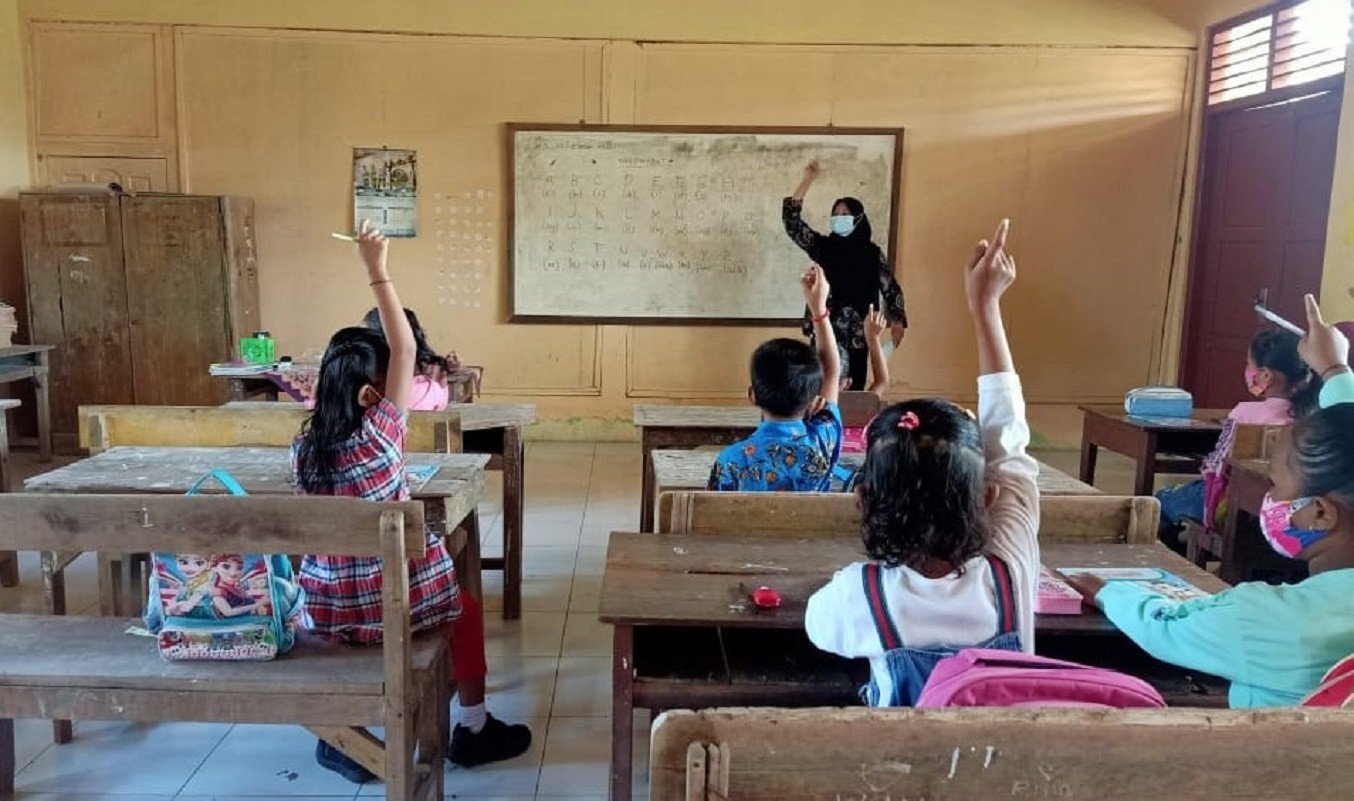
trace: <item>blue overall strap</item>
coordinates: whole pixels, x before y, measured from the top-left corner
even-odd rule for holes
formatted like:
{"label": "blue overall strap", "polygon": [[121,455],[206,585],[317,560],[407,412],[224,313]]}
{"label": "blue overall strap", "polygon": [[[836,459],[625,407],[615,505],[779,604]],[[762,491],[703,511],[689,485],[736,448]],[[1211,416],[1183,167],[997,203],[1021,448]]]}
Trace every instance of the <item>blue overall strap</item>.
{"label": "blue overall strap", "polygon": [[987,554],[986,558],[990,566],[993,578],[998,612],[998,634],[1014,633],[1018,630],[1014,588],[1011,572],[1005,561],[992,554]]}
{"label": "blue overall strap", "polygon": [[878,564],[870,563],[863,566],[862,573],[864,590],[881,644],[886,652],[894,650],[902,647],[901,637],[889,614],[881,585],[881,570]]}

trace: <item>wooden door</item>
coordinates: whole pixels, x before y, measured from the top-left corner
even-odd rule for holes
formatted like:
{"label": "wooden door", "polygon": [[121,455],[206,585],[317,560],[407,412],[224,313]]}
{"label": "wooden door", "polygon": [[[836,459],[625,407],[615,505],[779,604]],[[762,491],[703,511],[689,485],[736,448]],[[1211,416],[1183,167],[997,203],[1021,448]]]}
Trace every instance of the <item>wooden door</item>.
{"label": "wooden door", "polygon": [[226,401],[226,384],[207,375],[209,364],[230,359],[224,232],[219,198],[205,196],[145,195],[122,197],[122,219],[128,283],[127,306],[136,403],[162,405],[211,405]]}
{"label": "wooden door", "polygon": [[1202,156],[1201,206],[1189,305],[1183,385],[1195,395],[1196,407],[1227,408],[1246,396],[1242,376],[1250,339],[1261,327],[1251,307],[1261,291],[1267,288],[1270,307],[1300,325],[1303,317],[1302,295],[1319,292],[1337,138],[1341,93],[1338,89],[1304,99],[1221,113],[1210,119]]}
{"label": "wooden door", "polygon": [[167,159],[155,158],[42,156],[41,161],[44,182],[48,185],[75,184],[100,184],[117,183],[130,192],[165,192],[170,190]]}
{"label": "wooden door", "polygon": [[110,194],[66,194],[24,193],[19,197],[27,295],[32,342],[57,346],[51,357],[51,412],[54,432],[71,434],[77,431],[77,405],[134,403],[129,340],[126,325],[126,287],[118,198]]}

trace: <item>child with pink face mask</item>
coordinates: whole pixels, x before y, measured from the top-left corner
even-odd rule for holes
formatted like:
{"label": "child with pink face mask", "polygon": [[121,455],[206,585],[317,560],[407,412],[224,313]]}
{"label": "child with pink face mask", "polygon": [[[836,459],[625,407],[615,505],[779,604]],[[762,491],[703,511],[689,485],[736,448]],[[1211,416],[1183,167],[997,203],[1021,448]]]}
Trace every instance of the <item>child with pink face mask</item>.
{"label": "child with pink face mask", "polygon": [[1163,507],[1159,535],[1162,542],[1178,552],[1184,553],[1179,531],[1186,520],[1195,520],[1211,530],[1217,521],[1219,507],[1225,495],[1230,476],[1229,460],[1238,425],[1285,426],[1313,411],[1323,382],[1303,361],[1299,353],[1299,337],[1285,330],[1265,330],[1251,341],[1244,377],[1248,391],[1256,400],[1239,403],[1230,413],[1216,448],[1203,462],[1202,478],[1180,486],[1164,489],[1156,494]]}
{"label": "child with pink face mask", "polygon": [[1157,659],[1231,680],[1229,703],[1234,708],[1295,705],[1316,688],[1327,671],[1354,651],[1354,377],[1348,365],[1349,340],[1333,326],[1324,323],[1313,299],[1308,297],[1309,332],[1300,345],[1302,355],[1314,375],[1325,380],[1319,409],[1299,419],[1279,437],[1270,471],[1273,488],[1261,507],[1261,524],[1266,541],[1281,555],[1306,562],[1310,576],[1297,584],[1276,586],[1258,582],[1244,583],[1208,598],[1176,602],[1137,587],[1133,582],[1108,582],[1089,575],[1072,576],[1068,580],[1134,642]]}

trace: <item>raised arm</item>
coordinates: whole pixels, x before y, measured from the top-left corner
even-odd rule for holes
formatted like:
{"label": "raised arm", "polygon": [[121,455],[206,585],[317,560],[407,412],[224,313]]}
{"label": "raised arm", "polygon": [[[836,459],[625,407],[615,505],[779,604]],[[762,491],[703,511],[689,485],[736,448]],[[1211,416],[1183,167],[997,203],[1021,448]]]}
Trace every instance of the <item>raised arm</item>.
{"label": "raised arm", "polygon": [[812,161],[805,168],[800,182],[792,195],[784,199],[782,213],[783,223],[787,234],[793,242],[807,253],[814,260],[819,259],[819,249],[824,237],[806,224],[802,218],[803,200],[808,190],[819,175],[820,169],[817,161]]}
{"label": "raised arm", "polygon": [[1299,344],[1299,352],[1312,371],[1318,374],[1324,382],[1320,396],[1320,407],[1325,408],[1344,403],[1354,402],[1354,379],[1349,364],[1349,341],[1338,328],[1325,322],[1318,304],[1311,294],[1305,297],[1309,331]]}
{"label": "raised arm", "polygon": [[1001,295],[1014,283],[1016,272],[1014,259],[1004,251],[1010,222],[1004,218],[998,226],[992,242],[982,239],[975,248],[966,271],[965,289],[977,340],[980,375],[1015,372],[1000,306]]}
{"label": "raised arm", "polygon": [[834,329],[830,321],[830,313],[827,304],[830,288],[821,267],[814,263],[801,279],[805,299],[812,322],[819,359],[823,369],[823,384],[819,394],[826,403],[837,404],[839,400],[841,368]]}
{"label": "raised arm", "polygon": [[872,306],[865,322],[865,330],[870,361],[872,378],[868,391],[882,398],[890,383],[889,365],[883,351],[883,337],[889,329],[889,323],[884,313]]}
{"label": "raised arm", "polygon": [[368,220],[363,220],[358,233],[357,248],[367,270],[370,286],[374,294],[383,332],[390,350],[390,360],[387,369],[385,395],[400,411],[406,411],[410,403],[417,351],[414,335],[387,269],[388,240]]}

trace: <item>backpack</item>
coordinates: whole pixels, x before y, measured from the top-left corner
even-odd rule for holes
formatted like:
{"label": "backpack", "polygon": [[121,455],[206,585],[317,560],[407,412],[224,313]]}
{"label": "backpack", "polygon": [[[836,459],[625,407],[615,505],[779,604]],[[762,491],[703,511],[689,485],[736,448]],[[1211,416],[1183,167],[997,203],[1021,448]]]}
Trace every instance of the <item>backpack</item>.
{"label": "backpack", "polygon": [[[286,556],[242,553],[182,554],[156,552],[151,555],[149,594],[144,619],[147,629],[156,635],[160,655],[167,660],[269,660],[290,650],[295,640],[296,619],[301,610],[302,592],[294,578],[291,563]],[[241,486],[224,470],[215,470],[197,480],[186,494],[197,495],[205,482],[214,478],[234,496],[247,495]]]}
{"label": "backpack", "polygon": [[[914,706],[933,672],[940,663],[960,652],[959,648],[946,645],[916,648],[905,645],[889,611],[882,584],[882,570],[878,564],[868,563],[862,569],[863,588],[884,654],[883,658],[891,686],[887,694],[872,671],[870,683],[860,690],[862,701],[870,706]],[[1018,630],[1015,594],[1009,566],[997,556],[989,554],[984,557],[990,566],[998,615],[998,633],[977,646],[989,650],[1019,652],[1022,648]]]}
{"label": "backpack", "polygon": [[1319,687],[1301,702],[1301,707],[1339,707],[1352,706],[1351,701],[1354,697],[1354,654],[1342,660],[1326,673]]}
{"label": "backpack", "polygon": [[937,664],[916,703],[919,708],[987,706],[1002,707],[1053,707],[1098,709],[1151,708],[1166,707],[1165,701],[1153,687],[1140,679],[1110,670],[1027,654],[976,648],[963,650]]}

